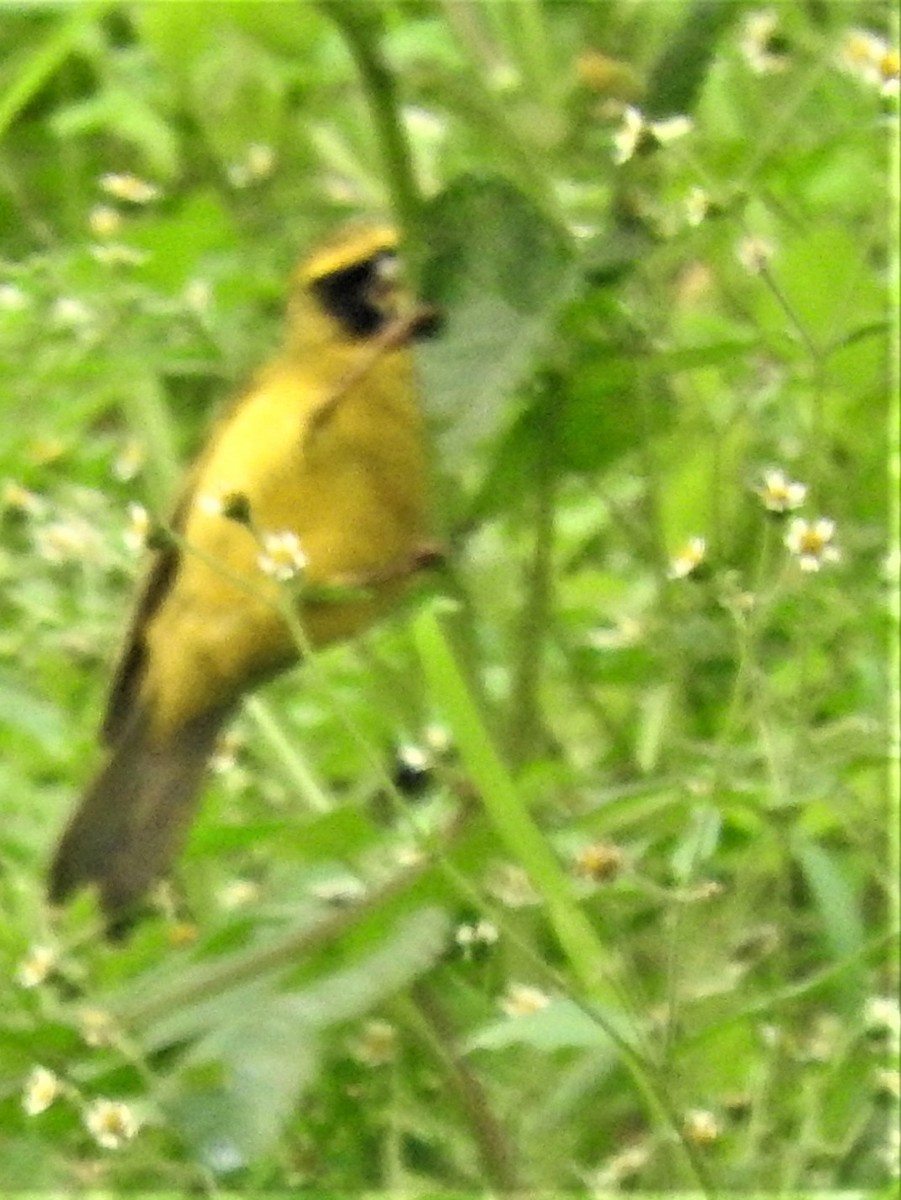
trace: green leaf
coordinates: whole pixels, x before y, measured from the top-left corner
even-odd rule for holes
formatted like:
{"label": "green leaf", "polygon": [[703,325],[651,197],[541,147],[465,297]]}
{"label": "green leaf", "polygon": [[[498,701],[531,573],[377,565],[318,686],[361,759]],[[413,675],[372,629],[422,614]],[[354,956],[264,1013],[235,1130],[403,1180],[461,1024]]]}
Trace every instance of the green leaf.
{"label": "green leaf", "polygon": [[361,1016],[427,970],[442,953],[447,943],[448,920],[438,908],[424,908],[408,916],[377,950],[345,970],[292,994],[265,995],[264,985],[256,984],[207,998],[183,1011],[169,1015],[155,1030],[157,1045],[161,1027],[169,1040],[176,1033],[183,1037],[201,1021],[215,1021],[213,1028],[203,1036],[180,1069],[165,1107],[210,1170],[224,1174],[241,1168],[265,1154],[279,1134],[303,1090],[316,1077],[318,1030]]}
{"label": "green leaf", "polygon": [[430,205],[424,217],[432,256],[423,273],[423,293],[444,307],[447,322],[441,336],[421,350],[421,364],[428,409],[442,433],[442,452],[455,458],[465,457],[507,422],[509,409],[504,402],[528,372],[574,282],[573,258],[567,235],[518,190],[504,180],[466,176],[456,181]]}
{"label": "green leaf", "polygon": [[622,1014],[606,1006],[595,1005],[598,1017],[569,999],[557,999],[538,1011],[497,1021],[485,1026],[467,1041],[466,1050],[500,1050],[512,1045],[528,1045],[541,1052],[551,1052],[562,1049],[580,1048],[585,1049],[610,1047],[611,1040],[605,1024],[619,1036],[628,1041],[635,1034],[622,1019]]}
{"label": "green leaf", "polygon": [[24,690],[20,681],[14,681],[10,684],[0,678],[0,729],[4,728],[25,734],[39,744],[45,751],[56,754],[62,748],[65,738],[65,723],[59,710],[40,698]]}
{"label": "green leaf", "polygon": [[687,884],[695,877],[701,865],[707,862],[715,852],[719,844],[722,822],[718,810],[712,805],[699,805],[692,809],[689,827],[672,856],[671,867],[674,878],[679,884]]}
{"label": "green leaf", "polygon": [[262,1155],[278,1135],[304,1088],[316,1075],[318,1059],[314,1034],[293,1013],[281,1012],[273,1005],[264,1010],[246,1009],[243,1018],[210,1035],[201,1044],[180,1076],[178,1090],[164,1106],[172,1123],[194,1147],[199,1157],[215,1174],[228,1174],[245,1166]]}
{"label": "green leaf", "polygon": [[835,854],[816,841],[798,833],[795,838],[793,848],[795,857],[804,875],[822,922],[822,934],[836,959],[858,954],[867,941],[857,892],[848,874],[848,866]]}

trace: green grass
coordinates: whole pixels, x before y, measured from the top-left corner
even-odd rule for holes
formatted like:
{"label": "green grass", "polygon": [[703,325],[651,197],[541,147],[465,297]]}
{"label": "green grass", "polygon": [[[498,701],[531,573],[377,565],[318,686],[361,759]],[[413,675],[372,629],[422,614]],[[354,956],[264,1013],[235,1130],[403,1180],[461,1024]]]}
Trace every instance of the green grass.
{"label": "green grass", "polygon": [[[311,1195],[643,1192],[888,1195],[897,1177],[897,873],[898,563],[897,224],[889,181],[898,159],[896,106],[874,38],[898,46],[886,3],[779,3],[768,31],[752,6],[726,3],[395,2],[244,3],[0,5],[0,795],[0,942],[0,1184],[10,1191],[310,1191]],[[92,769],[105,681],[141,561],[129,542],[129,504],[164,518],[174,483],[216,409],[276,344],[287,276],[309,241],[350,215],[389,212],[402,228],[418,290],[445,308],[446,329],[418,363],[434,441],[436,528],[451,549],[448,565],[393,621],[275,681],[247,703],[209,779],[203,812],[155,914],[122,945],[104,944],[90,897],[49,914],[42,876],[56,834]],[[87,1121],[103,1097],[126,1104],[139,1129],[107,1149]],[[793,520],[835,522],[816,570],[803,570]],[[796,512],[769,511],[763,481],[773,469],[807,488]],[[142,203],[110,196],[102,178],[128,172],[160,189]],[[51,1070],[59,1092],[39,1113],[32,1071]],[[427,765],[412,788],[395,755],[412,745]],[[625,145],[626,103],[646,114],[638,143]],[[679,114],[692,124],[671,141],[664,120]]]}

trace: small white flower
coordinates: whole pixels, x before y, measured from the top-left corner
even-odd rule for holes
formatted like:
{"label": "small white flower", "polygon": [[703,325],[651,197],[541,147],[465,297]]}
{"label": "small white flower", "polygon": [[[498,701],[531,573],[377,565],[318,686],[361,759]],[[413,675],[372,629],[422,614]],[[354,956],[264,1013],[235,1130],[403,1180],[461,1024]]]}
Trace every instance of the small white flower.
{"label": "small white flower", "polygon": [[117,1149],[135,1137],[140,1127],[139,1121],[131,1108],[126,1103],[100,1098],[90,1104],[84,1114],[85,1126],[100,1146],[106,1149]]}
{"label": "small white flower", "polygon": [[690,118],[684,115],[676,115],[671,117],[649,123],[648,128],[654,139],[661,145],[666,145],[687,135],[693,129],[693,123]]}
{"label": "small white flower", "polygon": [[235,769],[238,761],[238,756],[244,744],[244,738],[237,730],[231,729],[222,734],[217,742],[209,762],[210,767],[216,774],[225,774]]}
{"label": "small white flower", "polygon": [[147,261],[149,256],[147,252],[119,242],[109,242],[91,246],[91,255],[96,261],[109,266],[137,266],[142,265]]}
{"label": "small white flower", "polygon": [[122,224],[122,218],[120,213],[110,205],[101,204],[93,207],[88,215],[88,226],[93,235],[100,238],[108,238],[117,233]]}
{"label": "small white flower", "polygon": [[46,511],[46,503],[43,498],[24,487],[13,480],[6,480],[3,485],[0,495],[0,504],[4,508],[31,517],[41,517]]}
{"label": "small white flower", "polygon": [[647,121],[638,107],[629,105],[623,111],[622,124],[613,136],[614,148],[613,159],[616,164],[620,165],[630,160],[640,150],[655,145],[666,145],[689,132],[692,127],[692,122],[688,117],[680,115],[655,121]]}
{"label": "small white flower", "polygon": [[0,311],[12,312],[22,309],[27,306],[28,298],[25,292],[15,284],[7,283],[0,285]]}
{"label": "small white flower", "polygon": [[881,996],[872,996],[867,999],[864,1009],[863,1017],[865,1026],[869,1032],[887,1034],[892,1043],[896,1045],[901,1037],[901,1002],[898,998]]}
{"label": "small white flower", "polygon": [[159,198],[161,191],[158,187],[130,173],[107,173],[101,176],[99,183],[102,190],[116,199],[139,205],[147,204]]}
{"label": "small white flower", "polygon": [[76,298],[63,296],[56,300],[51,310],[51,319],[59,325],[70,328],[82,327],[90,323],[93,318],[93,313],[86,303]]}
{"label": "small white flower", "polygon": [[27,955],[20,963],[16,972],[16,981],[24,988],[32,988],[38,986],[48,978],[55,968],[57,963],[57,952],[51,947],[44,945],[32,946]]}
{"label": "small white flower", "polygon": [[686,195],[684,203],[687,223],[694,228],[701,224],[709,212],[711,207],[710,196],[704,188],[697,186],[693,186]]}
{"label": "small white flower", "polygon": [[272,173],[276,164],[276,155],[272,147],[263,143],[251,143],[247,148],[243,159],[230,165],[227,169],[228,177],[233,186],[240,188],[247,187],[252,183],[267,179]]}
{"label": "small white flower", "polygon": [[838,561],[841,557],[840,552],[832,543],[835,531],[835,522],[828,518],[822,517],[812,521],[801,518],[792,519],[785,534],[784,543],[790,552],[798,559],[801,570],[805,572],[817,572],[826,564]]}
{"label": "small white flower", "polygon": [[291,531],[262,534],[262,551],[257,560],[260,570],[265,574],[281,582],[290,580],[299,574],[306,568],[308,561],[297,535]]}
{"label": "small white flower", "polygon": [[184,291],[184,301],[187,307],[195,314],[202,315],[210,309],[212,298],[212,288],[208,280],[198,278],[188,282]]}
{"label": "small white flower", "polygon": [[759,275],[767,268],[775,253],[775,245],[771,240],[759,235],[748,235],[741,239],[736,248],[736,257],[743,268],[750,274]]}
{"label": "small white flower", "polygon": [[683,1130],[687,1139],[697,1146],[706,1146],[716,1141],[721,1135],[722,1131],[720,1123],[715,1115],[708,1110],[700,1109],[694,1109],[686,1113],[683,1125]]}
{"label": "small white flower", "polygon": [[469,924],[465,923],[460,925],[455,932],[455,941],[462,951],[465,958],[470,958],[473,954],[481,949],[485,949],[495,944],[499,936],[498,930],[494,923],[485,919],[480,919],[474,923]]}
{"label": "small white flower", "polygon": [[412,772],[422,772],[428,770],[431,765],[430,755],[421,747],[411,743],[400,745],[395,756],[400,766]]}
{"label": "small white flower", "polygon": [[128,524],[123,536],[126,548],[135,553],[139,552],[146,548],[148,536],[152,528],[150,516],[145,507],[137,502],[132,502],[127,506]]}
{"label": "small white flower", "polygon": [[35,1116],[47,1110],[59,1096],[63,1089],[61,1081],[55,1073],[42,1066],[38,1065],[33,1068],[26,1082],[22,1100],[22,1106],[25,1113],[29,1116]]}
{"label": "small white flower", "polygon": [[771,469],[764,473],[763,484],[756,490],[766,510],[781,514],[796,509],[804,504],[807,494],[807,486],[801,482],[790,480],[781,469]]}
{"label": "small white flower", "polygon": [[771,9],[749,13],[745,20],[740,45],[741,51],[752,70],[758,74],[769,74],[784,71],[790,60],[785,48],[785,41],[778,32],[778,14]]}
{"label": "small white flower", "polygon": [[220,906],[227,911],[232,911],[258,901],[260,894],[260,888],[258,884],[252,881],[243,879],[234,879],[220,889],[218,896]]}
{"label": "small white flower", "polygon": [[613,159],[616,164],[620,165],[628,161],[634,156],[645,133],[645,125],[643,116],[639,109],[633,106],[627,106],[624,111],[622,125],[613,135],[614,148]]}
{"label": "small white flower", "polygon": [[368,1066],[375,1067],[389,1064],[396,1059],[398,1051],[398,1035],[396,1027],[387,1021],[374,1019],[367,1022],[353,1045],[352,1052],[359,1061]]}
{"label": "small white flower", "polygon": [[706,538],[695,536],[690,538],[687,542],[671,561],[668,573],[669,579],[679,579],[686,578],[694,574],[706,558],[707,548]]}
{"label": "small white flower", "polygon": [[532,1014],[546,1008],[551,1002],[550,996],[540,989],[532,986],[518,983],[511,983],[505,994],[498,1002],[502,1011],[509,1017],[518,1017]]}
{"label": "small white flower", "polygon": [[102,1009],[92,1008],[85,1008],[78,1013],[79,1029],[84,1042],[92,1048],[106,1047],[112,1045],[116,1034],[116,1026],[110,1014]]}
{"label": "small white flower", "polygon": [[129,482],[137,476],[143,467],[145,459],[145,447],[138,439],[130,438],[123,445],[112,465],[112,472],[115,478],[123,482]]}
{"label": "small white flower", "polygon": [[901,1096],[901,1071],[896,1067],[879,1067],[874,1074],[874,1083],[879,1093],[897,1101]]}
{"label": "small white flower", "polygon": [[867,30],[855,29],[847,34],[840,50],[839,63],[845,70],[885,96],[897,96],[899,91],[899,53],[883,39]]}

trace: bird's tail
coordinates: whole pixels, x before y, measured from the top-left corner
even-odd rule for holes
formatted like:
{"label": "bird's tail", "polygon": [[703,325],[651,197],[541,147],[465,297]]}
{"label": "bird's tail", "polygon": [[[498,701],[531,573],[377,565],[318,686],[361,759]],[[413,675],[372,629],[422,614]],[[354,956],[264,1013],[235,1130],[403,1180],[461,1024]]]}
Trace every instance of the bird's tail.
{"label": "bird's tail", "polygon": [[164,874],[184,842],[198,805],[201,781],[218,732],[230,711],[226,706],[201,715],[161,742],[153,740],[146,711],[136,711],[113,745],[109,759],[86,792],[60,839],[49,871],[48,892],[51,903],[61,903],[82,885],[96,884],[102,907],[112,929],[124,921],[137,900]]}

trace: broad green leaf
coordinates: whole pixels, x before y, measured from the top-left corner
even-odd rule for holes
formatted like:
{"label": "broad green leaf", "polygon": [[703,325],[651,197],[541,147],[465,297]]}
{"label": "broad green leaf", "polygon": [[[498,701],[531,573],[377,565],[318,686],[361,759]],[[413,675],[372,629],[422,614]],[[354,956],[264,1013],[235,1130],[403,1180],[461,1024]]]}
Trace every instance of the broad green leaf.
{"label": "broad green leaf", "polygon": [[634,1036],[634,1031],[608,1006],[595,1005],[597,1016],[568,999],[557,999],[538,1011],[497,1021],[483,1027],[466,1042],[467,1050],[500,1050],[512,1045],[527,1045],[542,1052],[550,1052],[567,1048],[601,1048],[610,1046],[611,1040],[605,1024],[618,1036],[627,1040]]}
{"label": "broad green leaf", "polygon": [[793,842],[794,854],[810,889],[822,923],[822,935],[836,958],[849,957],[859,952],[867,940],[857,891],[849,876],[848,864],[841,861],[837,854],[799,832]]}
{"label": "broad green leaf", "polygon": [[228,1174],[258,1159],[271,1145],[296,1104],[304,1087],[314,1080],[318,1064],[315,1034],[293,1015],[272,1006],[245,1010],[242,1018],[209,1036],[196,1050],[178,1080],[178,1088],[164,1106],[172,1123],[194,1147],[201,1160],[216,1174]]}
{"label": "broad green leaf", "polygon": [[427,407],[441,433],[441,453],[459,461],[509,421],[509,398],[531,367],[574,280],[572,253],[567,236],[519,191],[501,179],[466,176],[453,183],[429,206],[424,220],[431,257],[424,270],[423,293],[443,307],[447,319],[442,335],[421,349],[421,366]]}

